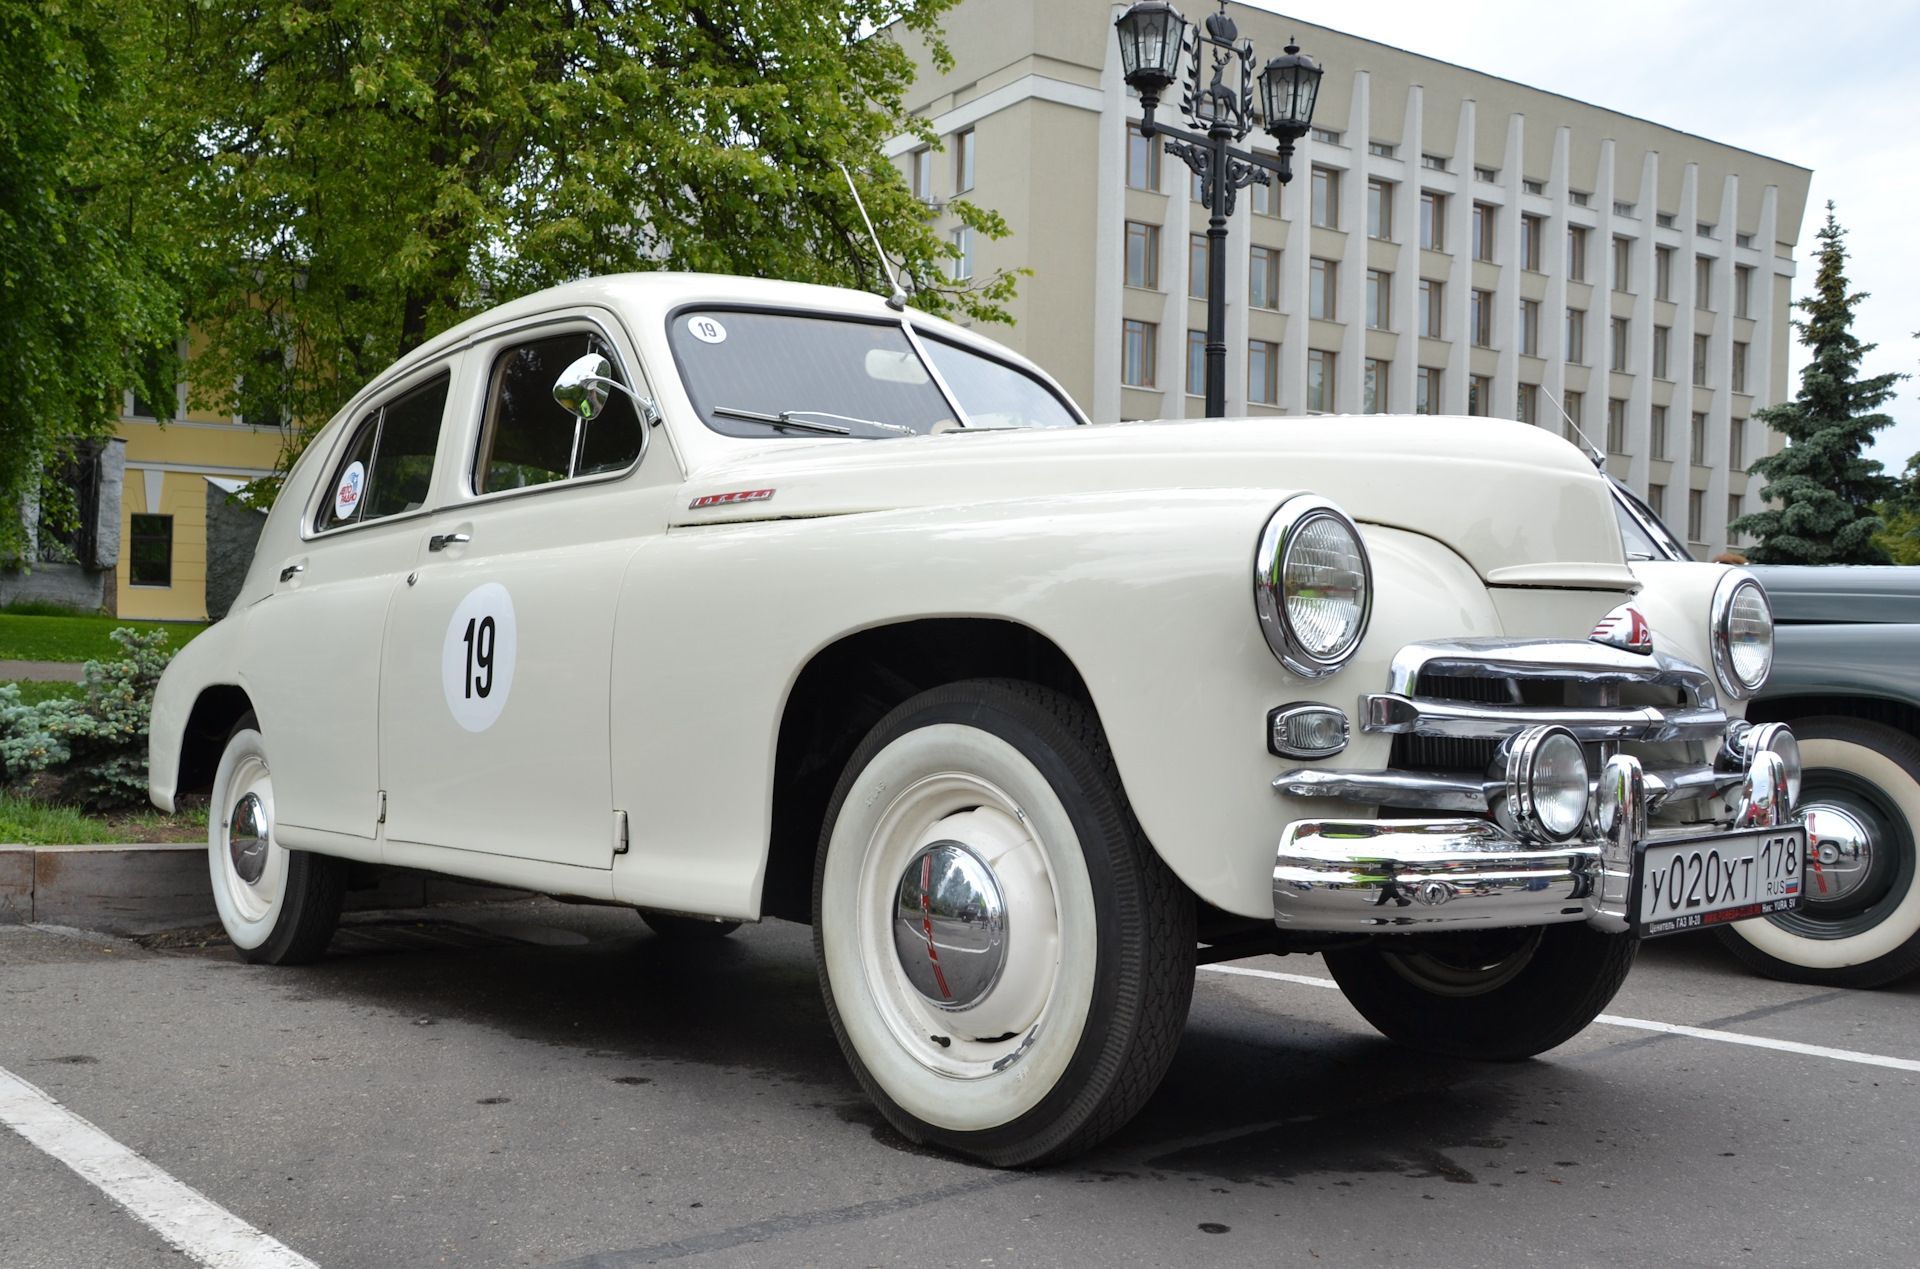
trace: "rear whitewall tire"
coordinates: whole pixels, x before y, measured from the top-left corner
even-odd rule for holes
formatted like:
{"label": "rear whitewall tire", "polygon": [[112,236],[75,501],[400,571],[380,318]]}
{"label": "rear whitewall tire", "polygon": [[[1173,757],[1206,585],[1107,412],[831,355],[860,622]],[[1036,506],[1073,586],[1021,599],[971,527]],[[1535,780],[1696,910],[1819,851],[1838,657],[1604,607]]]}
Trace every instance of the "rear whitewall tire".
{"label": "rear whitewall tire", "polygon": [[1905,832],[1876,846],[1897,850],[1895,885],[1900,887],[1869,927],[1841,937],[1813,937],[1795,930],[1807,920],[1777,921],[1763,917],[1724,927],[1720,937],[1748,967],[1773,978],[1816,985],[1865,988],[1883,985],[1920,969],[1920,877],[1916,877],[1915,840],[1920,833],[1920,742],[1893,728],[1853,718],[1798,719],[1791,724],[1799,744],[1804,774],[1803,803],[1821,800],[1822,772],[1835,772],[1846,780],[1864,782],[1889,813],[1905,816]]}
{"label": "rear whitewall tire", "polygon": [[[822,986],[837,1036],[858,1077],[891,1123],[912,1140],[934,1142],[1006,1166],[1048,1161],[1083,1150],[1124,1123],[1160,1082],[1183,1027],[1193,981],[1192,900],[1139,835],[1089,709],[1030,685],[975,681],[923,693],[881,720],[850,762],[828,811],[815,885],[815,948]],[[896,951],[891,917],[904,871],[921,847],[934,840],[959,841],[990,866],[1005,896],[1005,962],[980,1002],[956,1013],[934,1005],[912,984]]]}
{"label": "rear whitewall tire", "polygon": [[[344,898],[346,865],[342,860],[284,848],[277,840],[272,776],[265,740],[251,715],[243,718],[230,735],[215,776],[209,814],[209,865],[214,901],[225,932],[243,959],[256,963],[293,964],[308,963],[323,954],[336,927]],[[257,798],[267,832],[265,859],[259,875],[250,882],[239,871],[229,835],[236,806],[250,795]]]}

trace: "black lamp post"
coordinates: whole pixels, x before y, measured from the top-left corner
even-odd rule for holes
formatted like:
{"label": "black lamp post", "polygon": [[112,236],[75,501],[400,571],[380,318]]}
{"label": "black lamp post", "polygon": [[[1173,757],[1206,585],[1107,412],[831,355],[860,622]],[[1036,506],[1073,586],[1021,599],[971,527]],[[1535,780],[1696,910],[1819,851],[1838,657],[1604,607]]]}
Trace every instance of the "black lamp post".
{"label": "black lamp post", "polygon": [[[1263,127],[1278,143],[1277,159],[1232,147],[1254,128],[1254,52],[1250,41],[1241,41],[1223,0],[1219,12],[1208,16],[1202,33],[1164,0],[1140,0],[1116,21],[1124,78],[1142,99],[1144,136],[1167,135],[1166,149],[1184,160],[1201,180],[1209,217],[1208,329],[1205,356],[1206,417],[1222,417],[1225,412],[1225,239],[1237,189],[1253,184],[1289,183],[1294,144],[1310,130],[1322,69],[1291,42],[1282,56],[1271,59],[1257,77]],[[1197,131],[1189,131],[1154,122],[1161,94],[1180,77],[1183,58],[1189,63],[1180,108]]]}

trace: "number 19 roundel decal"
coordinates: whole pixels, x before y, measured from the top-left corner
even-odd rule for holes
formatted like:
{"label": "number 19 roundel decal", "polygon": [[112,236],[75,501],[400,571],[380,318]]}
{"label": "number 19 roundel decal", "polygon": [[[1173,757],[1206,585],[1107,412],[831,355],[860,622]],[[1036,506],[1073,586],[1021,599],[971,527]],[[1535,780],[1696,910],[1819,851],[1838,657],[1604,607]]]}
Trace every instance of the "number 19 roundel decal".
{"label": "number 19 roundel decal", "polygon": [[517,633],[513,604],[505,586],[489,582],[474,589],[457,606],[448,627],[442,651],[442,676],[445,699],[454,718],[465,730],[478,733],[490,727],[500,715],[511,692],[517,647]]}

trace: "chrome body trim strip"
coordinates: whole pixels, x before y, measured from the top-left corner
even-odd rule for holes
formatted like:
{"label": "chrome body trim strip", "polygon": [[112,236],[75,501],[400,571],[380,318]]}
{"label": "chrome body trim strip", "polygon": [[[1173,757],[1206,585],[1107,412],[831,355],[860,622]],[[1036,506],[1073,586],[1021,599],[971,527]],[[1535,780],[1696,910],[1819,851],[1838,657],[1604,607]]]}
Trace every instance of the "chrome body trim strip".
{"label": "chrome body trim strip", "polygon": [[1280,794],[1299,797],[1335,797],[1364,804],[1444,811],[1489,813],[1494,798],[1504,791],[1505,782],[1444,774],[1396,770],[1376,771],[1344,771],[1316,768],[1287,771],[1274,779],[1271,786]]}
{"label": "chrome body trim strip", "polygon": [[1426,673],[1468,678],[1569,679],[1591,684],[1655,684],[1686,689],[1695,708],[1712,709],[1719,705],[1712,678],[1705,670],[1679,658],[1656,652],[1650,656],[1583,640],[1482,637],[1418,642],[1406,645],[1395,654],[1389,670],[1388,692],[1405,697],[1415,696],[1419,677]]}
{"label": "chrome body trim strip", "polygon": [[1728,722],[1725,712],[1715,708],[1664,710],[1657,706],[1585,707],[1535,706],[1520,704],[1482,704],[1383,694],[1368,694],[1361,699],[1362,728],[1369,732],[1462,738],[1503,739],[1534,726],[1562,726],[1582,741],[1625,740],[1657,742],[1722,739]]}

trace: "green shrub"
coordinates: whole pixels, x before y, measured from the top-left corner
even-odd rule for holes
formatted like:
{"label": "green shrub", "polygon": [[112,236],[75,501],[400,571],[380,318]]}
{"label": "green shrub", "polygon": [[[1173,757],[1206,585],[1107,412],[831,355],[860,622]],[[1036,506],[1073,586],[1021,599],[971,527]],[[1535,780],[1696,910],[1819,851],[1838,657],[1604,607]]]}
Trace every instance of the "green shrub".
{"label": "green shrub", "polygon": [[53,698],[27,705],[15,684],[0,685],[0,757],[8,784],[21,788],[37,774],[44,771],[58,780],[58,797],[99,811],[140,804],[146,800],[148,731],[153,691],[171,655],[165,629],[144,632],[121,627],[110,634],[127,655],[112,661],[89,660],[83,668],[82,699]]}

